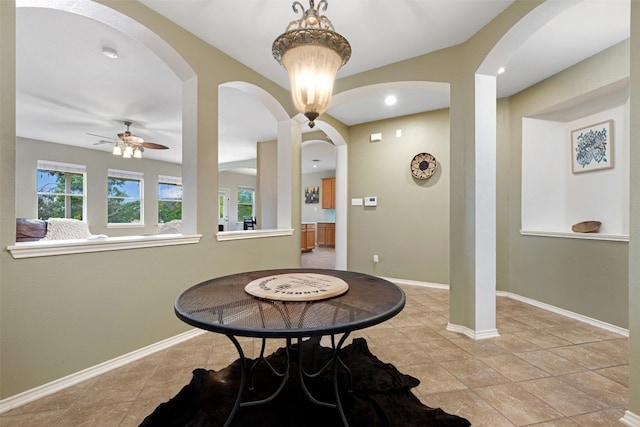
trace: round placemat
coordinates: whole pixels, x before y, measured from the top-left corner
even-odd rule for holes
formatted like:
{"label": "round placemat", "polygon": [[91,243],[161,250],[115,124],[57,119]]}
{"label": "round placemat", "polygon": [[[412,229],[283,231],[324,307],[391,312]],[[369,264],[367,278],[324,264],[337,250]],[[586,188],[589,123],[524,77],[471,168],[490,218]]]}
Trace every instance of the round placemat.
{"label": "round placemat", "polygon": [[280,301],[312,301],[330,298],[343,294],[348,290],[349,286],[344,280],[333,276],[315,273],[288,273],[263,277],[251,282],[245,286],[245,291],[249,294],[261,298]]}

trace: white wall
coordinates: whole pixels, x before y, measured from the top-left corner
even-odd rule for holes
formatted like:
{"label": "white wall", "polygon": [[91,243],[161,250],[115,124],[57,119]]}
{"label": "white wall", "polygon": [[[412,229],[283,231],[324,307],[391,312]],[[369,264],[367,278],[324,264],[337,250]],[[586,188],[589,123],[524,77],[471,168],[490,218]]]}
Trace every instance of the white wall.
{"label": "white wall", "polygon": [[[603,234],[627,236],[629,232],[629,118],[628,103],[568,122],[561,122],[528,118],[523,118],[522,129],[522,218],[521,227],[522,231],[571,233],[571,226],[576,223],[588,220],[602,221],[602,225],[599,232]],[[577,174],[572,173],[571,160],[571,130],[613,119],[613,168]]]}
{"label": "white wall", "polygon": [[243,230],[243,224],[237,222],[237,192],[238,186],[250,187],[255,189],[256,185],[256,176],[237,173],[226,171],[219,172],[219,188],[230,189],[229,218],[229,230]]}
{"label": "white wall", "polygon": [[[301,209],[301,222],[309,222],[328,221],[335,220],[335,210],[322,209],[322,178],[335,177],[335,170],[314,173],[303,174],[301,178],[301,191],[302,189],[301,200],[302,204]],[[320,199],[318,203],[305,203],[304,190],[308,187],[320,187]]]}
{"label": "white wall", "polygon": [[[164,175],[181,177],[182,165],[146,159],[124,159],[107,152],[75,147],[67,145],[22,138],[18,138],[16,146],[16,217],[37,218],[36,172],[38,160],[76,164],[86,166],[86,184],[87,222],[92,234],[105,234],[111,237],[129,235],[151,234],[157,232],[158,220],[157,187],[158,175]],[[143,173],[143,187],[144,213],[143,224],[125,228],[107,227],[107,177],[109,168]]]}

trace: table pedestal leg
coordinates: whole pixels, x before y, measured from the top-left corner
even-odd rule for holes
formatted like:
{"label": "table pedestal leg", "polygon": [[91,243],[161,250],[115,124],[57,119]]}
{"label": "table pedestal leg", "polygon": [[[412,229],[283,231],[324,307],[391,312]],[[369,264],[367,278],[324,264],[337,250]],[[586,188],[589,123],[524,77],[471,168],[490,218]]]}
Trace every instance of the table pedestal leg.
{"label": "table pedestal leg", "polygon": [[[332,357],[327,363],[317,371],[313,373],[309,373],[304,370],[303,361],[303,353],[300,337],[298,340],[298,352],[299,350],[298,360],[299,378],[302,390],[311,402],[318,405],[337,409],[344,427],[348,427],[349,425],[345,415],[339,393],[338,378],[338,369],[340,364],[344,367],[349,375],[350,381],[350,390],[351,386],[351,372],[340,358],[339,353],[342,346],[349,334],[347,331],[339,340],[337,346],[334,345],[334,338],[332,335]],[[311,393],[306,385],[305,378],[313,378],[317,377],[325,371],[331,365],[332,373],[332,382],[335,400],[335,404],[317,400]]]}
{"label": "table pedestal leg", "polygon": [[[266,339],[262,338],[261,350],[260,355],[252,365],[248,367],[245,355],[239,342],[233,335],[227,335],[238,351],[240,364],[240,383],[237,396],[233,408],[226,421],[224,427],[230,426],[233,419],[241,407],[251,406],[266,403],[271,401],[280,394],[290,376],[290,355],[289,351],[290,343],[290,339],[287,339],[287,344],[285,348],[286,356],[286,364],[284,372],[278,372],[269,362],[264,356],[265,343]],[[253,389],[253,371],[257,365],[261,361],[267,364],[267,365],[275,376],[282,377],[281,383],[276,391],[270,396],[264,399],[252,401],[242,402],[242,396],[246,389],[248,380],[251,382],[249,389]]]}
{"label": "table pedestal leg", "polygon": [[[241,407],[253,406],[269,402],[276,398],[281,392],[290,376],[290,354],[291,340],[287,339],[285,348],[286,354],[286,366],[283,372],[278,372],[264,356],[265,342],[264,337],[262,341],[260,357],[248,368],[247,361],[241,346],[237,339],[231,335],[227,335],[238,351],[240,364],[240,383],[237,396],[232,409],[223,427],[229,427]],[[316,405],[337,409],[344,427],[349,427],[340,398],[338,380],[338,370],[341,365],[347,372],[349,376],[349,390],[351,386],[351,372],[340,358],[339,353],[349,333],[347,332],[341,337],[336,346],[332,335],[332,355],[329,361],[315,372],[311,373],[306,372],[303,365],[303,345],[302,338],[297,338],[299,380],[302,389],[307,398]],[[247,388],[247,382],[251,381],[249,389],[253,389],[253,371],[259,362],[265,362],[275,376],[283,377],[281,383],[276,391],[267,398],[253,401],[242,402],[243,394]],[[319,377],[329,366],[332,370],[332,385],[336,403],[323,402],[316,399],[311,393],[304,379]]]}
{"label": "table pedestal leg", "polygon": [[224,427],[229,427],[231,424],[240,406],[240,405],[246,382],[246,360],[242,349],[239,343],[236,338],[231,335],[226,335],[232,342],[236,348],[239,354],[241,377],[237,397],[231,412],[227,418]]}

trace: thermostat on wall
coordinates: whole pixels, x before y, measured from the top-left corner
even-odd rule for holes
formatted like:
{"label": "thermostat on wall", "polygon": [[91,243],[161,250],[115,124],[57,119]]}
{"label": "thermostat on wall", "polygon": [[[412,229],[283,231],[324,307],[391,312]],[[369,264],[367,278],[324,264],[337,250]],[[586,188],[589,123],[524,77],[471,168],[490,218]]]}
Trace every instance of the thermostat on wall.
{"label": "thermostat on wall", "polygon": [[364,198],[364,205],[367,206],[377,206],[377,197],[375,196],[368,196]]}

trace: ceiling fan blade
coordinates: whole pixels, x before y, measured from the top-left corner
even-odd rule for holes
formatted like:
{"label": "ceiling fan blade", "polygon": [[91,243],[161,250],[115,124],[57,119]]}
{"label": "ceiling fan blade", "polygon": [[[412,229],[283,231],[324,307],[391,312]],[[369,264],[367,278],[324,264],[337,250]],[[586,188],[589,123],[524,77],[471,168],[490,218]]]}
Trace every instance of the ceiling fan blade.
{"label": "ceiling fan blade", "polygon": [[94,143],[93,145],[97,145],[110,144],[114,144],[114,141],[105,140],[101,140],[99,141]]}
{"label": "ceiling fan blade", "polygon": [[151,142],[144,142],[140,145],[142,145],[142,147],[149,149],[159,149],[163,150],[164,149],[168,149],[169,147],[159,144]]}
{"label": "ceiling fan blade", "polygon": [[85,132],[85,134],[92,136],[93,136],[105,139],[109,139],[115,141],[115,138],[110,137],[96,134]]}

